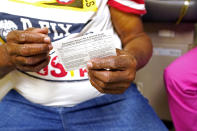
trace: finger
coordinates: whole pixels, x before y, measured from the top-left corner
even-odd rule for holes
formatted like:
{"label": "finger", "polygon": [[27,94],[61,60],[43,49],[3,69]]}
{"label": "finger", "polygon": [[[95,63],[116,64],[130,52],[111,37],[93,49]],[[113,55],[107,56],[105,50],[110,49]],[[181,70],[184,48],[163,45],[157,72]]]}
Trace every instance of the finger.
{"label": "finger", "polygon": [[44,54],[33,56],[28,57],[18,56],[15,57],[15,62],[16,64],[25,65],[36,65],[41,62],[47,59],[48,58],[48,54],[46,53]]}
{"label": "finger", "polygon": [[39,71],[47,66],[50,60],[49,56],[46,60],[35,66],[30,66],[16,65],[16,68],[22,71],[29,72],[39,72]]}
{"label": "finger", "polygon": [[8,34],[7,39],[8,43],[10,41],[17,43],[41,43],[45,42],[46,43],[50,43],[50,38],[45,34],[32,32],[30,31],[23,31],[15,30],[17,31],[13,31]]}
{"label": "finger", "polygon": [[44,27],[45,28],[29,28],[25,31],[31,31],[33,33],[38,33],[45,34],[44,37],[45,35],[44,42],[47,43],[51,43],[50,37],[48,37],[48,30],[49,32],[48,28]]}
{"label": "finger", "polygon": [[117,91],[117,89],[104,89],[100,87],[92,80],[90,80],[90,82],[92,85],[93,86],[100,92],[102,93],[111,94],[120,94],[125,93],[123,92],[127,89],[125,88],[121,88],[120,90],[120,87]]}
{"label": "finger", "polygon": [[124,55],[132,55],[130,53],[124,50],[121,50],[116,48],[116,52],[117,56]]}
{"label": "finger", "polygon": [[116,48],[116,53],[118,56],[123,54],[123,51],[119,49]]}
{"label": "finger", "polygon": [[128,56],[108,56],[110,57],[100,58],[95,58],[90,60],[87,65],[88,69],[96,70],[99,69],[104,69],[119,70],[124,70],[131,64],[130,62],[130,58],[129,60]]}
{"label": "finger", "polygon": [[90,82],[92,86],[96,88],[99,92],[103,93],[102,87],[101,89],[93,80],[93,77],[90,73],[89,75],[89,70],[88,73],[88,77]]}
{"label": "finger", "polygon": [[105,88],[104,93],[109,94],[123,94],[126,90],[127,89],[117,90],[110,90],[106,89]]}
{"label": "finger", "polygon": [[130,82],[120,82],[110,83],[106,83],[95,78],[94,80],[93,78],[94,83],[104,90],[106,89],[111,90],[122,90],[124,88],[128,88],[130,86]]}
{"label": "finger", "polygon": [[89,73],[92,73],[90,74],[101,81],[103,81],[105,83],[120,82],[130,82],[134,80],[135,78],[135,72],[127,71],[101,71],[93,70],[89,70]]}
{"label": "finger", "polygon": [[101,88],[97,85],[91,80],[90,81],[91,85],[97,89],[100,93],[104,93],[103,89]]}
{"label": "finger", "polygon": [[44,27],[45,28],[29,28],[25,30],[27,31],[31,31],[35,33],[37,33],[48,34],[48,28]]}
{"label": "finger", "polygon": [[8,44],[7,46],[7,50],[10,55],[14,55],[27,56],[37,55],[39,54],[48,53],[51,49],[50,45],[48,44],[19,44],[21,45],[17,44]]}

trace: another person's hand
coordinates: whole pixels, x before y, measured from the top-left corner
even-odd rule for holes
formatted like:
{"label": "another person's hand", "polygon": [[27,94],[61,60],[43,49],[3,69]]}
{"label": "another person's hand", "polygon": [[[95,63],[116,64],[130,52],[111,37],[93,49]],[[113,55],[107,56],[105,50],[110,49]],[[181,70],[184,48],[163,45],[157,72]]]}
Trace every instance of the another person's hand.
{"label": "another person's hand", "polygon": [[49,53],[52,48],[51,42],[49,37],[48,36],[48,29],[46,28],[41,29],[39,28],[30,28],[28,29],[23,31],[19,30],[11,31],[7,36],[7,43],[5,44],[10,61],[12,63],[13,67],[18,69],[22,71],[35,72],[36,72],[47,66],[50,60]]}
{"label": "another person's hand", "polygon": [[135,78],[137,63],[136,59],[128,53],[125,51],[121,50],[117,50],[117,56],[113,56],[102,58],[96,58],[89,61],[87,65],[89,78],[91,83],[98,91],[102,93],[115,94],[119,94],[124,93],[127,88],[128,88]]}

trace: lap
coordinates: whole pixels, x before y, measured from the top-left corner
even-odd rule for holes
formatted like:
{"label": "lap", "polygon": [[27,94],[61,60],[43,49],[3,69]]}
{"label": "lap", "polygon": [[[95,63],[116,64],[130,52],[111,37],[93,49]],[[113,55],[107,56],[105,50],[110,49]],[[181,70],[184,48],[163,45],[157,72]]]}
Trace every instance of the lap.
{"label": "lap", "polygon": [[[72,108],[72,112],[70,114],[68,110],[68,112],[64,114],[66,116],[63,118],[67,118],[70,120],[66,122],[66,123],[69,128],[69,126],[74,130],[78,131],[82,130],[95,131],[101,131],[99,130],[106,131],[145,131],[143,130],[150,131],[156,130],[159,131],[163,131],[167,130],[162,123],[153,110],[149,105],[147,99],[146,99],[142,96],[134,85],[128,89],[124,95],[108,95],[95,99]],[[76,112],[74,111],[77,110]]]}
{"label": "lap", "polygon": [[109,130],[116,131],[145,131],[143,130],[150,131],[156,130],[159,131],[163,131],[167,130],[163,124],[156,115],[152,108],[148,105],[148,101],[141,95],[134,86],[130,88],[122,95],[105,95],[85,102],[73,107],[47,107],[31,103],[20,96],[15,91],[11,91],[6,97],[0,104],[0,130],[5,129],[18,129],[31,130],[60,130],[79,131],[83,130],[92,131],[111,131]]}
{"label": "lap", "polygon": [[21,96],[15,91],[13,89],[0,103],[0,131],[41,131],[54,130],[58,129],[58,131],[60,131],[63,129],[61,124],[61,121],[55,113],[57,113],[52,109],[46,108],[42,108],[45,106],[41,106],[36,104],[31,103]]}

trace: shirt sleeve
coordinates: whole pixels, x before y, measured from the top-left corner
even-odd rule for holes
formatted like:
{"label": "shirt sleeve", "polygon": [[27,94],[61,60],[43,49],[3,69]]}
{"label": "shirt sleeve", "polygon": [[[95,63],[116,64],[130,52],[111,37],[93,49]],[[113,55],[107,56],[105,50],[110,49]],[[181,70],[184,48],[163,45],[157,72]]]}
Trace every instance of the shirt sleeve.
{"label": "shirt sleeve", "polygon": [[141,15],[146,14],[145,4],[144,0],[108,0],[108,5],[124,12],[136,14]]}

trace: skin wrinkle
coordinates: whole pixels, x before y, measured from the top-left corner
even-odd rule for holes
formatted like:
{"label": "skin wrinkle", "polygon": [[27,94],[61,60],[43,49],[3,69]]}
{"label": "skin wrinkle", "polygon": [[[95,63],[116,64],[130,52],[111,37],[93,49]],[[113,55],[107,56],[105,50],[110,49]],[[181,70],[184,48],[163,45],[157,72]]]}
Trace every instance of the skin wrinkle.
{"label": "skin wrinkle", "polygon": [[49,54],[41,54],[43,55],[31,56],[30,56],[25,59],[24,57],[20,56],[16,56],[16,63],[20,64],[29,65],[35,65],[35,64],[40,62],[46,59],[47,59],[48,55]]}
{"label": "skin wrinkle", "polygon": [[42,68],[46,67],[46,63],[47,65],[49,61],[49,58],[35,65],[31,66],[32,65],[28,66],[24,65],[18,65],[18,63],[16,68],[20,70],[26,71],[33,70],[36,72],[40,71],[40,68]]}
{"label": "skin wrinkle", "polygon": [[7,36],[7,43],[3,45],[0,46],[0,51],[5,50],[3,51],[5,52],[0,54],[0,59],[8,59],[4,62],[0,63],[0,69],[3,69],[9,65],[11,67],[7,70],[1,70],[0,77],[2,77],[11,71],[15,69],[19,69],[23,71],[37,72],[38,71],[42,69],[48,65],[50,59],[49,55],[49,51],[53,48],[52,47],[49,37],[47,36],[48,30],[47,28],[40,29],[38,28],[31,28],[24,31],[17,30],[10,32]]}
{"label": "skin wrinkle", "polygon": [[139,16],[127,13],[124,13],[115,9],[111,7],[110,9],[112,22],[116,31],[118,34],[121,40],[123,46],[123,50],[118,50],[117,48],[117,56],[111,56],[103,58],[98,58],[90,60],[90,64],[87,65],[89,77],[91,78],[91,82],[94,87],[98,89],[101,93],[120,94],[124,92],[129,86],[133,81],[135,78],[136,71],[143,67],[149,60],[152,54],[152,47],[151,42],[147,35],[144,33],[142,23]]}
{"label": "skin wrinkle", "polygon": [[[101,58],[91,59],[87,65],[88,71],[88,75],[91,83],[96,89],[102,93],[119,94],[123,93],[129,86],[135,78],[136,71],[143,67],[149,60],[152,54],[152,47],[151,42],[148,36],[144,33],[142,23],[139,16],[128,13],[125,13],[111,7],[110,10],[111,18],[114,28],[119,36],[123,46],[123,50],[117,49],[117,56],[112,56]],[[7,37],[7,42],[4,47],[0,45],[1,49],[5,48],[5,54],[0,54],[5,56],[0,56],[0,60],[4,58],[1,57],[5,57],[10,58],[4,63],[0,64],[0,69],[7,66],[7,63],[12,63],[12,69],[1,72],[1,77],[9,72],[15,68],[25,71],[36,72],[48,65],[49,59],[49,52],[52,48],[52,46],[48,36],[48,29],[46,28],[41,29],[37,28],[31,28],[24,31],[18,31],[18,30],[10,32]],[[42,56],[44,54],[47,56],[45,60]],[[17,60],[17,56],[22,57]]]}

